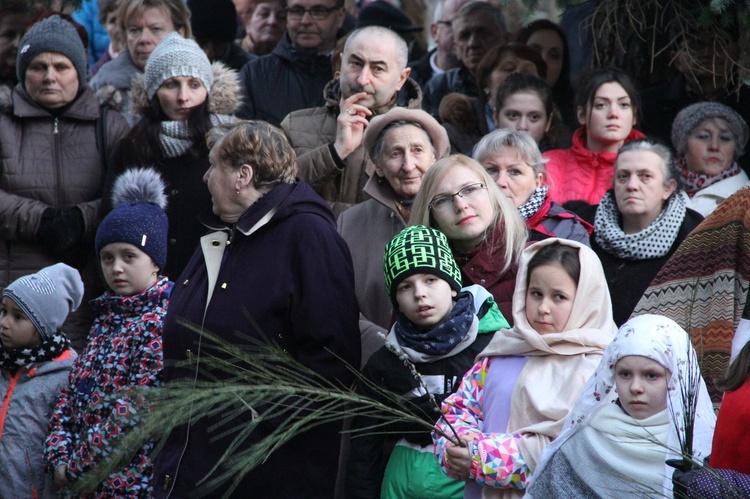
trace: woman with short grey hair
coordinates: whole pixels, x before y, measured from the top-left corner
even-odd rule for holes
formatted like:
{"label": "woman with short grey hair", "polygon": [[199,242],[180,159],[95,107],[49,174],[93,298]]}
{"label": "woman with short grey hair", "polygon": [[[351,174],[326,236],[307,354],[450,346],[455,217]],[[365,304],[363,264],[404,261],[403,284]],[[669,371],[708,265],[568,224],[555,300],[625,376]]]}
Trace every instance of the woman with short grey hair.
{"label": "woman with short grey hair", "polygon": [[538,240],[550,237],[556,237],[574,240],[588,246],[593,227],[549,198],[545,165],[547,160],[543,157],[534,138],[527,132],[498,129],[484,137],[477,145],[474,152],[474,158],[482,165],[504,194],[509,197],[524,219],[530,231],[530,239]]}
{"label": "woman with short grey hair", "polygon": [[614,319],[618,327],[627,321],[636,305],[652,280],[685,238],[704,218],[686,206],[687,196],[681,187],[671,152],[665,145],[649,140],[636,140],[622,146],[615,161],[614,188],[606,193],[597,207],[587,207],[588,213],[580,213],[585,218],[594,212],[594,234],[591,239],[591,246],[601,260],[612,298]]}

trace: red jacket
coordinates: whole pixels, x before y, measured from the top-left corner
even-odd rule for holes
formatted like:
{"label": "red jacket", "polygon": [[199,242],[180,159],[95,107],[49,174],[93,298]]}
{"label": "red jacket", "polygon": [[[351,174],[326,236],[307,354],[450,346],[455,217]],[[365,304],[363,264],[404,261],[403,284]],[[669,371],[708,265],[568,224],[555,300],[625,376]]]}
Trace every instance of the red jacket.
{"label": "red jacket", "polygon": [[725,468],[746,474],[750,474],[750,454],[748,450],[750,446],[750,432],[747,432],[747,425],[750,420],[750,380],[748,380],[739,389],[725,393],[718,416],[713,438],[712,451],[709,463],[712,468]]}
{"label": "red jacket", "polygon": [[[603,196],[613,185],[614,171],[613,164],[617,154],[608,152],[596,153],[587,149],[586,143],[585,127],[580,127],[575,132],[572,138],[572,146],[568,149],[558,149],[545,152],[543,156],[549,160],[546,166],[549,190],[549,196],[553,201],[562,204],[568,201],[582,200],[592,205],[598,204]],[[624,142],[645,138],[644,134],[634,128]]]}

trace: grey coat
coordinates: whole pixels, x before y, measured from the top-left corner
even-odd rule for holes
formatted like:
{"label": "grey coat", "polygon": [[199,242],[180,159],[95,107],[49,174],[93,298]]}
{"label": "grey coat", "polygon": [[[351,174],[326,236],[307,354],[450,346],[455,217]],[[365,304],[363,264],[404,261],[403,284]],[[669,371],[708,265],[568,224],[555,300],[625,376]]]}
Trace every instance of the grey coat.
{"label": "grey coat", "polygon": [[384,345],[384,340],[377,335],[378,331],[386,335],[392,325],[392,304],[385,287],[383,268],[383,256],[385,247],[395,235],[405,228],[406,222],[395,208],[395,195],[387,182],[380,182],[374,174],[365,185],[364,192],[372,198],[350,208],[340,215],[337,222],[339,235],[347,242],[352,258],[355,277],[355,290],[360,309],[360,330],[362,350],[362,366],[366,363],[370,355]]}
{"label": "grey coat", "polygon": [[7,405],[7,410],[0,411],[0,454],[2,461],[0,468],[0,493],[1,497],[26,498],[37,497],[41,499],[57,497],[56,488],[51,477],[44,473],[43,464],[44,443],[50,418],[56,402],[58,391],[67,384],[69,372],[76,356],[74,350],[67,350],[56,359],[20,369],[12,377],[9,371],[0,370],[0,398],[4,401],[3,406]]}

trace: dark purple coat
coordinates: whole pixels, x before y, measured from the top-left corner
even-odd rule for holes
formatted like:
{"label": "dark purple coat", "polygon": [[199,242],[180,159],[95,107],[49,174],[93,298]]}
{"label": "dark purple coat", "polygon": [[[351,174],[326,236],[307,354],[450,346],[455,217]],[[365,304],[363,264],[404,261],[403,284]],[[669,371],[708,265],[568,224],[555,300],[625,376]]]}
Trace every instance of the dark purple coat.
{"label": "dark purple coat", "polygon": [[[257,339],[263,338],[248,320],[251,316],[265,336],[276,341],[297,360],[328,379],[351,385],[353,376],[336,356],[356,367],[360,364],[358,313],[351,259],[347,245],[338,234],[332,212],[306,183],[299,181],[294,184],[280,184],[262,197],[244,214],[233,229],[212,215],[202,221],[212,230],[230,232],[231,243],[226,247],[216,283],[203,323],[203,328],[233,342],[241,341],[233,333],[238,331]],[[248,474],[236,490],[234,496],[273,498],[333,497],[339,451],[341,424],[322,425],[292,440],[273,453],[265,463]],[[200,420],[189,429],[182,426],[171,433],[155,462],[155,497],[166,497],[165,484],[172,489],[171,497],[183,497],[200,492],[197,482],[207,475],[225,450],[229,440],[215,440],[215,432],[208,432],[212,421]],[[192,369],[175,368],[173,362],[197,356],[198,333],[177,323],[182,320],[201,325],[208,292],[208,275],[200,246],[175,284],[164,328],[165,382],[192,376]],[[253,431],[249,441],[257,441],[274,429],[274,420],[267,420]],[[274,207],[276,211],[265,224],[250,234],[250,229]],[[249,410],[232,421],[232,427],[240,427],[250,420]]]}

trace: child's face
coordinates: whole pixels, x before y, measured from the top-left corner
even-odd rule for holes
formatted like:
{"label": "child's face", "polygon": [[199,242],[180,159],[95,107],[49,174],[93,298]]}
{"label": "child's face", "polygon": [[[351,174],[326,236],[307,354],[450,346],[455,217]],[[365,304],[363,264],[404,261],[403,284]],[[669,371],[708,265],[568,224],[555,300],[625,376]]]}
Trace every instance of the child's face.
{"label": "child's face", "polygon": [[551,264],[538,266],[533,270],[529,278],[529,283],[526,295],[525,308],[526,317],[529,323],[539,334],[562,332],[569,319],[577,289],[577,284],[560,265]]}
{"label": "child's face", "polygon": [[32,322],[17,304],[7,296],[2,298],[0,305],[0,341],[2,341],[3,346],[9,349],[19,349],[35,347],[41,345],[41,336]]}
{"label": "child's face", "polygon": [[650,417],[666,409],[667,403],[668,380],[671,376],[670,371],[657,362],[646,357],[632,355],[621,358],[615,365],[615,383],[621,406],[633,418],[639,420]]}
{"label": "child's face", "polygon": [[116,295],[127,296],[139,294],[154,284],[157,280],[158,268],[150,256],[135,246],[128,243],[119,242],[109,244],[103,247],[100,252],[100,260],[103,273],[108,285]]}
{"label": "child's face", "polygon": [[397,287],[396,298],[400,311],[412,322],[423,328],[436,326],[445,320],[453,306],[453,298],[457,294],[446,281],[431,274],[415,274],[403,280]]}

